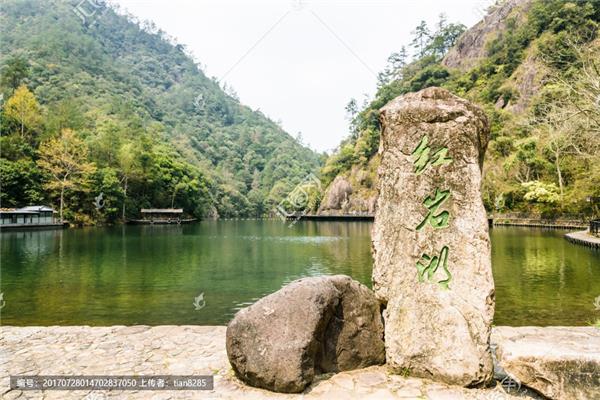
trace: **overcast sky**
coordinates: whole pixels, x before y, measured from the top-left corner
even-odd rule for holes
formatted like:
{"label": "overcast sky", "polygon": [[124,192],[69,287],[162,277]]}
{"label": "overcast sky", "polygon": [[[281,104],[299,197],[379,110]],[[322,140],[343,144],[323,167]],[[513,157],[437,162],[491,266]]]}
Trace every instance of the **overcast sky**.
{"label": "overcast sky", "polygon": [[412,30],[423,19],[433,26],[440,13],[445,13],[450,22],[461,22],[469,27],[481,19],[486,8],[493,0],[411,0],[407,1],[375,0],[278,0],[114,0],[123,8],[142,20],[150,20],[187,47],[204,66],[208,76],[215,76],[234,88],[242,103],[261,111],[275,121],[281,121],[284,128],[293,136],[301,132],[305,143],[320,151],[334,149],[348,133],[348,124],[344,107],[352,97],[361,104],[366,96],[373,97],[376,87],[376,74],[384,68],[389,54],[410,43]]}

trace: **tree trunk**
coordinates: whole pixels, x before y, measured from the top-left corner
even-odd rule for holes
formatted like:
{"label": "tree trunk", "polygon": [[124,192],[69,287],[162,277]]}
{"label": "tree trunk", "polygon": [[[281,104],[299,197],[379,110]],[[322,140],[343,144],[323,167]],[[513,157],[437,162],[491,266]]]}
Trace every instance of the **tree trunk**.
{"label": "tree trunk", "polygon": [[22,112],[21,115],[21,138],[24,139],[24,116]]}
{"label": "tree trunk", "polygon": [[24,109],[21,109],[20,112],[21,133],[21,138],[24,139],[24,133],[25,117],[25,113]]}
{"label": "tree trunk", "polygon": [[60,219],[61,225],[63,222],[63,213],[64,195],[64,189],[65,191],[64,184],[61,188],[60,203],[60,211],[59,216],[60,214]]}
{"label": "tree trunk", "polygon": [[122,208],[122,218],[124,224],[125,222],[126,206],[127,194],[128,184],[128,180],[127,175],[124,179],[124,198]]}
{"label": "tree trunk", "polygon": [[561,197],[561,201],[564,194],[562,172],[561,174],[560,163],[559,153],[558,150],[555,154],[555,163],[557,174],[560,192]]}

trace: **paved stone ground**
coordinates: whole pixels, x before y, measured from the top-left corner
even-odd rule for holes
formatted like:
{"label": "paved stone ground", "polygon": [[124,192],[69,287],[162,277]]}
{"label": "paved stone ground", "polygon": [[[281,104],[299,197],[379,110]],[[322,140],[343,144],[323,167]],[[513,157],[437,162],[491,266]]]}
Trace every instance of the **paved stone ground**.
{"label": "paved stone ground", "polygon": [[[500,386],[485,390],[468,389],[453,387],[424,380],[389,374],[384,366],[322,376],[302,394],[294,395],[278,394],[246,386],[234,376],[227,359],[225,348],[225,326],[129,326],[95,327],[81,326],[59,327],[15,327],[5,326],[0,328],[0,396],[4,399],[81,399],[90,400],[123,399],[290,399],[437,399],[443,400],[468,399],[506,400],[518,398],[505,393]],[[214,375],[214,391],[209,391],[28,391],[10,390],[9,375]]]}

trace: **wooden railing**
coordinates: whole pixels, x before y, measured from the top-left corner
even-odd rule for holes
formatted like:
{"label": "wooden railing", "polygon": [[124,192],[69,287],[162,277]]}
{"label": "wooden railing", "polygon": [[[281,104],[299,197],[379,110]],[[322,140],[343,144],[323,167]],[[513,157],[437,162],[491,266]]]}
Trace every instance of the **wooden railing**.
{"label": "wooden railing", "polygon": [[600,219],[596,220],[594,220],[590,221],[590,232],[591,234],[596,236],[600,236]]}
{"label": "wooden railing", "polygon": [[490,225],[503,225],[533,227],[538,227],[554,229],[585,229],[588,225],[589,217],[587,218],[582,214],[570,214],[552,215],[550,216],[542,214],[510,213],[505,213],[499,214],[488,215],[488,220],[490,220]]}
{"label": "wooden railing", "polygon": [[555,221],[577,221],[581,222],[585,224],[590,218],[584,214],[561,214],[547,215],[539,213],[528,213],[510,212],[505,213],[492,213],[487,216],[491,218],[506,219],[517,219],[532,220]]}

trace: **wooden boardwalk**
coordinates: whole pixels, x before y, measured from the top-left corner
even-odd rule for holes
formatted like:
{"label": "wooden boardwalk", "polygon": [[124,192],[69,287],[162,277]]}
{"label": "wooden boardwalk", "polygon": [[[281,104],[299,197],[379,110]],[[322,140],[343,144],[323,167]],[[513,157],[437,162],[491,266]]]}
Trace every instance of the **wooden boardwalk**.
{"label": "wooden boardwalk", "polygon": [[524,220],[525,221],[511,220],[496,220],[494,219],[492,223],[495,226],[504,226],[527,227],[537,228],[554,229],[584,229],[587,225],[583,223],[568,221],[556,221],[552,222]]}
{"label": "wooden boardwalk", "polygon": [[332,215],[317,215],[307,214],[305,215],[291,216],[287,219],[295,219],[299,217],[302,220],[332,221],[374,221],[374,214],[354,214]]}
{"label": "wooden boardwalk", "polygon": [[566,234],[565,237],[566,239],[575,244],[581,245],[592,248],[596,249],[600,249],[600,238],[592,235],[587,231],[579,231]]}
{"label": "wooden boardwalk", "polygon": [[[542,220],[520,219],[515,219],[503,218],[495,219],[492,217],[488,217],[488,223],[490,227],[497,226],[509,226],[532,227],[537,227],[551,229],[572,229],[585,228],[587,225],[582,222],[572,221],[550,221]],[[315,220],[316,221],[374,221],[374,214],[350,214],[320,215],[308,214],[304,215],[299,214],[287,216],[287,219]]]}

